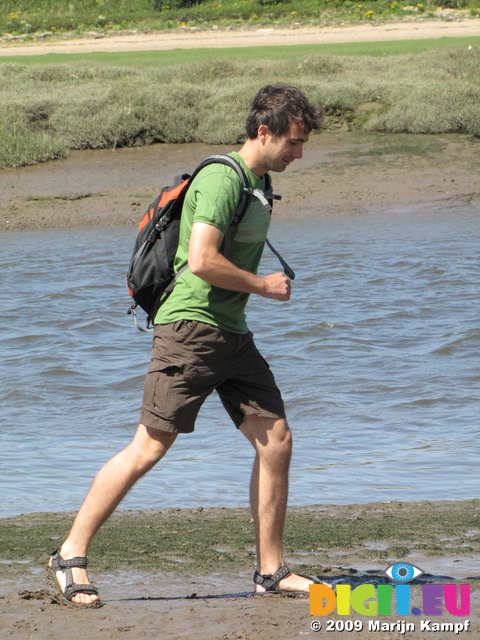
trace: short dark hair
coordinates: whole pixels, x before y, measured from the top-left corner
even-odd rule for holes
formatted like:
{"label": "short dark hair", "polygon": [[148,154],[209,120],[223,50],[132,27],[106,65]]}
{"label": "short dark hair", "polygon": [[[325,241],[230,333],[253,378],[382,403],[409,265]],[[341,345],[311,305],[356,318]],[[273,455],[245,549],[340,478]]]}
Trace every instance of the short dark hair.
{"label": "short dark hair", "polygon": [[267,85],[261,88],[253,99],[246,122],[246,128],[248,139],[257,139],[259,125],[265,124],[274,136],[282,136],[288,131],[292,123],[298,123],[304,126],[305,133],[309,133],[313,129],[320,129],[322,125],[324,112],[322,107],[311,105],[305,95],[298,88],[284,84],[277,85]]}

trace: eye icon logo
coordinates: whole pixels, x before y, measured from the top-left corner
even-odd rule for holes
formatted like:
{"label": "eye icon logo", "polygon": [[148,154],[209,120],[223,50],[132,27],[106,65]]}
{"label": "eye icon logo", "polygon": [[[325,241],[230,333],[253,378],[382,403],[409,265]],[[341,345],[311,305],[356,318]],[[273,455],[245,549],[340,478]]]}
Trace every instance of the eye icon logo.
{"label": "eye icon logo", "polygon": [[405,584],[410,582],[424,573],[421,569],[415,566],[408,563],[396,563],[389,566],[385,571],[386,575],[391,579],[396,582],[401,584]]}

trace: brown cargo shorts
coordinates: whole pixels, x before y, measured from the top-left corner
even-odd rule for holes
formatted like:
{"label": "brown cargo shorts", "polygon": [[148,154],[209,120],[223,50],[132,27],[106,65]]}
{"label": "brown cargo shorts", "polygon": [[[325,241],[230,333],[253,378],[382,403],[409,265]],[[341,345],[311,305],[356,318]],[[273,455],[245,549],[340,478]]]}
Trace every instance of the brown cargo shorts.
{"label": "brown cargo shorts", "polygon": [[212,392],[216,390],[225,408],[236,426],[240,426],[246,414],[254,414],[262,417],[285,418],[284,403],[270,368],[255,346],[252,333],[235,334],[201,322],[184,320],[165,325],[156,325],[154,332],[152,358],[145,381],[143,404],[140,423],[148,427],[176,433],[193,433],[196,418],[203,403]]}

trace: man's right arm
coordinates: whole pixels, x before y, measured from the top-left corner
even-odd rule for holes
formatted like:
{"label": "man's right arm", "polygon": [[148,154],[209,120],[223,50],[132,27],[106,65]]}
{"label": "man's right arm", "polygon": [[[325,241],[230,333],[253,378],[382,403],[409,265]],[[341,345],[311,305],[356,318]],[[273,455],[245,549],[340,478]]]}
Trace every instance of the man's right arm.
{"label": "man's right arm", "polygon": [[291,281],[282,273],[278,272],[261,277],[239,268],[223,256],[220,250],[224,236],[222,232],[214,226],[201,222],[194,222],[192,229],[189,246],[188,263],[191,272],[212,285],[228,290],[260,295],[267,298],[285,301],[290,300],[291,290]]}

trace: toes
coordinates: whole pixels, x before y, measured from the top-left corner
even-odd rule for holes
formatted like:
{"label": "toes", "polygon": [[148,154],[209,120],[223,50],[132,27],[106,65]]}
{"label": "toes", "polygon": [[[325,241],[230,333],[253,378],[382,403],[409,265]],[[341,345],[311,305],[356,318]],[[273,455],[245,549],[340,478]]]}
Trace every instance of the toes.
{"label": "toes", "polygon": [[83,605],[96,603],[99,599],[98,596],[94,595],[79,593],[73,596],[71,600],[74,604]]}

